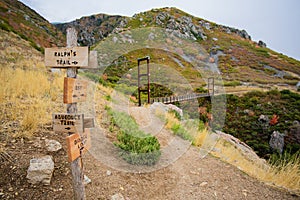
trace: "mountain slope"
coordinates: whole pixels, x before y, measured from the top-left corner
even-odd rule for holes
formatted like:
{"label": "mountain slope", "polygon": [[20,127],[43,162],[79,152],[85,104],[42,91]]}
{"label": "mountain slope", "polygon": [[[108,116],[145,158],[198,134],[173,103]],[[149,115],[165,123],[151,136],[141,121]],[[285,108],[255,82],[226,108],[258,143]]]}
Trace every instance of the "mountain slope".
{"label": "mountain slope", "polygon": [[74,21],[68,23],[56,24],[54,25],[65,34],[66,34],[66,29],[69,27],[75,27],[78,32],[78,43],[84,46],[91,46],[96,43],[108,36],[116,27],[124,26],[125,23],[126,25],[126,17],[118,16],[112,16],[104,14],[99,14],[95,15],[92,15],[87,17],[83,17]]}
{"label": "mountain slope", "polygon": [[62,33],[58,30],[51,24],[45,19],[33,10],[22,3],[16,0],[4,0],[0,2],[0,28],[7,31],[11,31],[15,33],[25,40],[29,41],[31,45],[38,50],[42,52],[45,47],[60,46],[65,45],[65,40]]}
{"label": "mountain slope", "polygon": [[[288,88],[294,90],[296,89],[296,85],[300,80],[300,62],[294,59],[269,49],[263,41],[256,42],[251,40],[251,36],[244,30],[239,30],[234,28],[216,24],[200,18],[191,15],[175,8],[163,8],[159,9],[153,9],[149,11],[136,14],[132,17],[127,18],[123,17],[101,15],[94,15],[89,17],[85,17],[69,23],[56,25],[61,30],[65,30],[67,26],[72,26],[77,28],[80,32],[78,42],[85,45],[96,46],[103,38],[111,33],[148,27],[160,27],[180,35],[180,37],[189,39],[198,42],[207,52],[210,55],[209,62],[217,64],[226,86],[261,85],[269,87],[279,87],[283,85]],[[124,58],[134,63],[137,61],[129,55]],[[162,57],[160,53],[158,54],[153,53],[152,61],[157,58]],[[171,66],[176,67],[172,63]]]}

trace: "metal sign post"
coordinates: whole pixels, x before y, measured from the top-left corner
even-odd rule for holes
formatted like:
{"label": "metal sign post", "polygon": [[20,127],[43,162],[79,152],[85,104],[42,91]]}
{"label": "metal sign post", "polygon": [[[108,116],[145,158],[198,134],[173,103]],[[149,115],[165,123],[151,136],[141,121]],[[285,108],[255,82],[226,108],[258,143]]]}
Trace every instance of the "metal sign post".
{"label": "metal sign post", "polygon": [[[138,59],[138,92],[139,106],[141,106],[141,92],[147,92],[148,97],[147,100],[148,104],[150,104],[150,70],[149,66],[150,58],[148,55],[147,57],[141,58]],[[147,73],[145,74],[141,74],[140,69],[140,62],[142,62],[143,61],[147,61]],[[142,89],[143,85],[141,83],[141,77],[144,77],[142,76],[147,76],[147,89]]]}

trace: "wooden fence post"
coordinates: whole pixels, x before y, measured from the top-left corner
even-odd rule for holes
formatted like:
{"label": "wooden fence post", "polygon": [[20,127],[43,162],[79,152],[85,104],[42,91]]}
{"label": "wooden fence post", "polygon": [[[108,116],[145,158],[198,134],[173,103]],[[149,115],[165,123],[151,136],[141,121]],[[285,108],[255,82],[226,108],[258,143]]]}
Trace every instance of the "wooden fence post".
{"label": "wooden fence post", "polygon": [[[81,156],[80,156],[70,163],[72,176],[72,180],[74,193],[74,199],[77,200],[85,200],[86,198],[85,196],[84,181],[83,166],[81,166]],[[77,31],[73,28],[68,28],[67,31],[67,47],[73,47],[77,46]],[[75,67],[70,67],[68,68],[67,69],[67,77],[74,78],[78,77],[77,76],[77,68]],[[77,103],[69,103],[71,104],[67,104],[67,113],[77,113]]]}

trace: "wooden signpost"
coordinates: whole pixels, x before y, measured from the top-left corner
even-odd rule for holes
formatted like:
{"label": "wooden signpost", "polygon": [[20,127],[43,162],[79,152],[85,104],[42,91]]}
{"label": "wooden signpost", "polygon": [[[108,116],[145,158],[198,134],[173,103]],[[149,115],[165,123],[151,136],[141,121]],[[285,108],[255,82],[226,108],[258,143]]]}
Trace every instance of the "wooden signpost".
{"label": "wooden signpost", "polygon": [[84,186],[84,177],[81,155],[91,147],[90,128],[94,127],[94,118],[84,118],[84,114],[78,114],[77,107],[77,102],[82,102],[86,101],[87,93],[87,88],[88,82],[86,81],[76,79],[78,68],[97,68],[98,63],[97,60],[97,51],[89,51],[89,47],[77,47],[77,31],[73,28],[67,28],[67,47],[45,48],[45,65],[54,68],[67,68],[67,76],[64,80],[64,96],[63,101],[67,106],[67,113],[57,113],[52,115],[53,123],[53,129],[55,132],[66,133],[70,134],[66,137],[68,154],[72,175],[74,195],[74,200],[86,200]]}

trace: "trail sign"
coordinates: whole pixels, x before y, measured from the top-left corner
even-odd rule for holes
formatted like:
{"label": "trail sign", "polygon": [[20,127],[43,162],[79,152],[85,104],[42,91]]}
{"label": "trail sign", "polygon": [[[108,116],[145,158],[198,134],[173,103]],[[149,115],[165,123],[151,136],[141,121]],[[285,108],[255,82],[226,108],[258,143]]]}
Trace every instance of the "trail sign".
{"label": "trail sign", "polygon": [[76,79],[74,78],[65,77],[64,80],[64,90],[63,101],[68,104],[71,103],[80,102],[84,102],[86,99],[87,95],[86,93],[87,89],[88,81]]}
{"label": "trail sign", "polygon": [[87,47],[56,47],[52,48],[45,48],[45,65],[51,67],[56,68],[79,67],[83,68],[89,66],[89,48]]}
{"label": "trail sign", "polygon": [[90,149],[91,145],[90,130],[91,129],[85,129],[84,133],[83,133],[81,137],[79,133],[72,134],[66,138],[68,154],[69,162],[71,162],[80,156],[81,154]]}
{"label": "trail sign", "polygon": [[55,113],[57,114],[52,114],[53,131],[54,130],[55,132],[59,132],[78,133],[83,133],[83,128],[84,114],[71,114]]}

